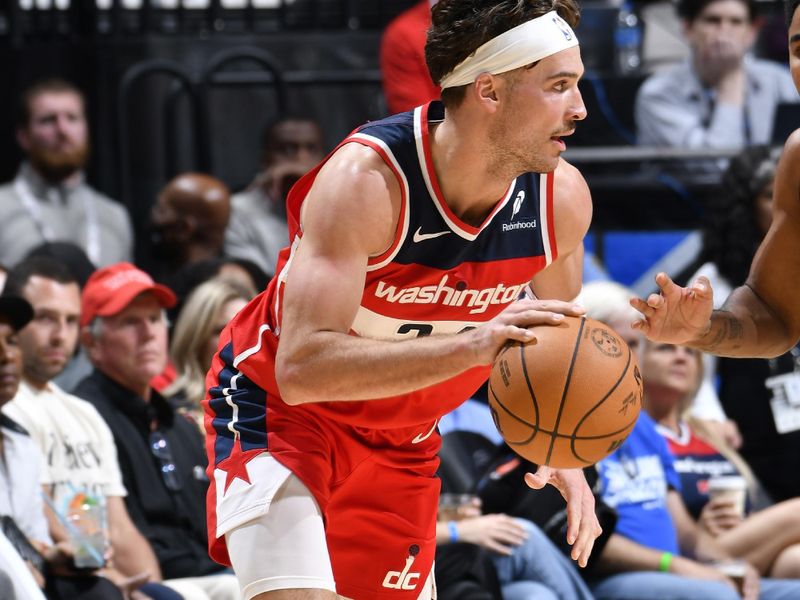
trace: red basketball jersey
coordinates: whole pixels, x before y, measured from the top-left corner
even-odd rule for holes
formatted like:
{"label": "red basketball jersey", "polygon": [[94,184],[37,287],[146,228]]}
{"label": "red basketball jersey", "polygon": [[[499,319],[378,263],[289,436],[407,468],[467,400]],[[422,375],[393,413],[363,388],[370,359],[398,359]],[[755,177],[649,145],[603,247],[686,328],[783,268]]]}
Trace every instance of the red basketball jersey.
{"label": "red basketball jersey", "polygon": [[[364,292],[350,332],[355,335],[397,341],[425,335],[455,334],[488,322],[522,294],[533,276],[557,258],[553,221],[553,175],[525,174],[514,180],[481,225],[475,227],[457,218],[443,200],[431,158],[428,124],[443,119],[444,109],[439,102],[360,127],[341,143],[359,143],[374,150],[397,177],[403,200],[393,243],[384,253],[369,260]],[[265,449],[302,478],[325,510],[331,487],[348,456],[355,456],[356,448],[382,448],[384,464],[413,465],[419,475],[432,478],[436,469],[439,437],[434,433],[437,419],[463,402],[488,378],[489,367],[474,368],[441,383],[400,396],[373,401],[323,402],[291,407],[282,401],[275,379],[275,354],[280,340],[284,285],[292,271],[292,253],[302,236],[299,220],[301,206],[321,166],[301,178],[289,194],[287,208],[291,245],[281,252],[272,283],[234,318],[223,333],[207,379],[209,394],[205,402],[209,476],[221,482],[209,491],[209,529],[212,540],[212,556],[225,563],[224,539],[214,540],[214,531],[224,531],[223,520],[241,508],[233,501],[224,507],[231,481],[246,471],[243,458]],[[354,439],[350,449],[339,452],[343,431]],[[338,460],[327,457],[336,447]]]}

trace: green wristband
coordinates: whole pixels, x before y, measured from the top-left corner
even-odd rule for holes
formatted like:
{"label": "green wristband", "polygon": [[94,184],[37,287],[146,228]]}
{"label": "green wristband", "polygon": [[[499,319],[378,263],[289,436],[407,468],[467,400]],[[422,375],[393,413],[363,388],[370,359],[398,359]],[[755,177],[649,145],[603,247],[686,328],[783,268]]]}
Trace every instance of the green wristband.
{"label": "green wristband", "polygon": [[673,557],[673,554],[670,552],[664,552],[661,556],[659,564],[659,571],[664,572],[669,572],[669,571]]}

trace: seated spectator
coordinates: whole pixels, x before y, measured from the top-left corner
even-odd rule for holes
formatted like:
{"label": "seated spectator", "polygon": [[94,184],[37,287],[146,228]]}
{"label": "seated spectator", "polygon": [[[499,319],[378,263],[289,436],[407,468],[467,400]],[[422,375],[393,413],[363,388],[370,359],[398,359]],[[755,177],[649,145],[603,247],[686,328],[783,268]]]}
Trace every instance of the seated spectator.
{"label": "seated spectator", "polygon": [[222,256],[225,232],[229,222],[231,210],[231,202],[229,190],[223,182],[212,176],[199,173],[183,173],[172,179],[160,192],[150,214],[150,255],[146,261],[146,270],[159,281],[169,283],[177,271],[187,265]]}
{"label": "seated spectator", "polygon": [[220,333],[234,315],[245,306],[252,297],[250,290],[241,286],[238,281],[215,278],[200,285],[191,293],[179,315],[173,331],[170,356],[177,372],[177,378],[164,392],[175,409],[188,415],[197,422],[201,432],[204,432],[204,414],[200,403],[205,397],[206,392],[205,379],[214,354],[217,350]]}
{"label": "seated spectator", "polygon": [[307,118],[290,116],[281,118],[265,128],[262,139],[261,171],[246,191],[233,195],[231,219],[225,237],[225,252],[228,256],[247,259],[254,262],[267,274],[274,275],[278,252],[288,245],[288,230],[285,203],[289,190],[299,178],[314,167],[323,157],[324,144],[322,130],[317,122]]}
{"label": "seated spectator", "polygon": [[[26,258],[41,257],[49,257],[56,260],[68,269],[73,279],[77,281],[81,290],[88,279],[96,269],[84,252],[79,246],[69,242],[47,242],[33,249]],[[74,353],[64,369],[52,381],[64,391],[70,392],[91,372],[92,366],[79,344]]]}
{"label": "seated spectator", "polygon": [[17,140],[26,156],[14,181],[0,188],[0,222],[4,223],[0,240],[0,262],[11,267],[24,258],[31,249],[44,242],[68,241],[78,244],[95,264],[102,265],[132,258],[133,234],[129,216],[124,206],[111,200],[95,190],[85,182],[84,170],[89,154],[89,141],[85,99],[81,91],[71,83],[56,78],[37,82],[22,93],[20,119],[17,129]]}
{"label": "seated spectator", "polygon": [[440,97],[440,88],[432,81],[426,62],[424,50],[427,32],[431,25],[431,7],[436,0],[422,0],[393,19],[382,35],[380,51],[380,65],[384,95],[390,113],[397,113],[406,111]]}
{"label": "seated spectator", "polygon": [[678,12],[683,21],[685,35],[692,51],[688,61],[655,74],[646,80],[637,94],[635,114],[638,144],[684,148],[737,148],[770,142],[775,111],[780,102],[797,102],[797,94],[788,70],[782,65],[752,58],[749,54],[757,35],[755,0],[679,0]]}
{"label": "seated spectator", "polygon": [[[23,377],[17,395],[2,410],[26,429],[44,458],[40,482],[52,506],[62,514],[78,492],[105,499],[112,559],[102,573],[122,587],[127,580],[143,582],[141,590],[154,600],[173,597],[174,593],[154,583],[161,580],[161,573],[151,546],[132,523],[124,502],[126,491],[123,485],[112,435],[102,418],[91,404],[63,391],[53,380],[65,367],[77,344],[80,306],[80,287],[68,268],[51,258],[35,257],[24,260],[11,270],[4,293],[25,298],[33,308],[33,320],[18,332],[23,361]],[[57,542],[69,540],[67,533],[52,510],[47,510],[50,536]]]}
{"label": "seated spectator", "polygon": [[152,378],[163,371],[167,360],[167,329],[165,309],[175,304],[175,296],[169,288],[154,282],[147,274],[128,263],[120,263],[95,271],[83,290],[81,304],[81,338],[95,370],[74,392],[93,404],[110,428],[116,445],[124,485],[127,491],[126,502],[131,518],[153,547],[163,575],[167,579],[188,578],[190,583],[204,590],[210,600],[226,600],[240,598],[237,579],[208,557],[205,503],[208,481],[205,474],[206,458],[202,438],[191,420],[175,412],[163,397],[149,386]]}
{"label": "seated spectator", "polygon": [[[0,414],[0,464],[0,487],[6,492],[0,495],[0,514],[2,518],[3,540],[9,541],[25,562],[37,585],[46,591],[46,597],[51,600],[122,600],[123,594],[112,582],[93,573],[82,573],[74,567],[74,548],[69,544],[63,542],[53,545],[50,537],[41,494],[40,479],[41,456],[36,445],[24,429],[5,414]],[[23,298],[0,295],[0,408],[12,400],[17,393],[22,373],[22,357],[17,334],[33,317],[33,309]],[[4,546],[3,564],[15,568],[16,561],[5,556],[8,548]],[[31,582],[22,574],[14,574],[22,587]]]}
{"label": "seated spectator", "polygon": [[704,530],[715,537],[717,543],[731,555],[753,564],[763,576],[800,579],[800,522],[797,517],[800,510],[800,498],[784,501],[745,516],[740,515],[728,499],[710,499],[708,491],[709,479],[716,475],[740,475],[750,482],[751,492],[756,485],[752,472],[742,458],[697,419],[682,417],[689,408],[700,378],[701,360],[699,351],[684,347],[645,341],[642,354],[641,365],[645,394],[645,409],[658,424],[657,429],[665,438],[671,451],[676,457],[676,467],[681,483],[680,490],[688,511]]}

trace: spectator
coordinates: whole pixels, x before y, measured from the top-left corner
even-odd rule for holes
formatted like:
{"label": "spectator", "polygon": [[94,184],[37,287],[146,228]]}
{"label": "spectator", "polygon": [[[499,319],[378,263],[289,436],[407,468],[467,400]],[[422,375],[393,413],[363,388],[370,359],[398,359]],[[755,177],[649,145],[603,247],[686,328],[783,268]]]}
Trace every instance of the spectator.
{"label": "spectator", "polygon": [[43,242],[66,241],[77,243],[95,264],[102,265],[130,259],[132,255],[133,237],[130,219],[124,207],[99,193],[86,183],[83,170],[90,154],[84,96],[73,84],[57,79],[48,79],[35,84],[22,94],[21,117],[17,130],[17,141],[27,156],[13,182],[0,187],[0,220],[3,224],[3,233],[0,237],[0,262],[11,267],[27,255],[30,250]]}
{"label": "spectator", "polygon": [[201,436],[191,421],[175,412],[161,395],[150,387],[151,378],[163,371],[167,360],[167,327],[164,309],[174,304],[176,298],[170,289],[154,282],[147,274],[128,263],[119,263],[99,270],[92,275],[82,293],[80,322],[82,339],[95,371],[78,386],[75,394],[92,402],[111,429],[117,449],[124,485],[128,492],[126,503],[134,523],[150,542],[156,554],[163,576],[168,579],[188,578],[190,583],[203,589],[211,600],[227,600],[240,597],[237,579],[208,557],[205,500],[208,482],[205,476],[206,460]]}
{"label": "spectator", "polygon": [[[18,333],[23,362],[23,377],[17,395],[2,410],[26,429],[45,459],[40,481],[53,506],[63,514],[76,493],[85,493],[106,499],[109,537],[113,563],[104,570],[104,575],[121,585],[126,581],[161,581],[161,573],[151,547],[131,521],[124,500],[125,492],[111,432],[95,408],[87,402],[64,392],[53,380],[65,367],[77,344],[80,303],[80,287],[68,268],[50,257],[35,257],[24,260],[11,270],[4,293],[25,298],[33,308],[33,320]],[[69,540],[64,529],[51,511],[45,511],[50,518],[49,533],[57,542]],[[153,583],[146,583],[141,590],[152,598],[171,597],[171,592]]]}
{"label": "spectator", "polygon": [[752,58],[748,54],[756,39],[756,0],[679,0],[678,12],[683,21],[685,35],[691,48],[691,56],[686,62],[653,75],[644,82],[637,95],[635,113],[638,144],[684,148],[737,148],[770,142],[776,105],[782,102],[797,102],[797,94],[788,70],[782,65]]}
{"label": "spectator", "polygon": [[[122,593],[108,580],[92,574],[81,574],[73,567],[74,549],[67,543],[52,544],[44,511],[39,482],[41,456],[37,447],[23,428],[6,415],[0,413],[0,461],[2,465],[0,472],[0,487],[5,491],[0,496],[0,512],[2,516],[3,539],[11,542],[15,549],[25,561],[39,587],[46,590],[46,597],[51,600],[122,600]],[[0,296],[0,402],[0,408],[12,400],[17,393],[22,373],[22,357],[17,334],[33,317],[33,309],[24,299],[13,296]],[[15,561],[7,561],[5,546],[3,564],[14,568]],[[25,578],[20,584],[25,585],[28,581],[24,575],[16,575],[14,579]]]}
{"label": "spectator", "polygon": [[266,273],[273,275],[279,251],[288,245],[288,230],[286,216],[285,200],[289,190],[296,181],[322,159],[324,146],[322,130],[316,121],[302,117],[287,116],[280,119],[265,128],[262,139],[261,171],[247,190],[233,196],[231,218],[225,238],[225,251],[228,256],[252,260]]}
{"label": "spectator", "polygon": [[210,367],[213,355],[217,350],[220,332],[232,317],[247,304],[252,297],[250,290],[242,286],[238,281],[216,278],[200,285],[190,294],[175,324],[171,346],[171,357],[178,374],[176,379],[163,393],[170,398],[170,402],[180,412],[184,412],[197,422],[201,432],[204,431],[202,401],[206,395],[205,377]]}
{"label": "spectator", "polygon": [[432,80],[426,64],[424,50],[427,32],[431,25],[430,9],[436,0],[422,0],[412,7],[399,15],[388,25],[381,39],[380,58],[383,91],[390,114],[401,113],[440,97],[440,88]]}
{"label": "spectator", "polygon": [[229,190],[223,182],[211,176],[198,173],[184,173],[172,179],[161,191],[151,211],[151,255],[146,270],[159,281],[170,282],[177,271],[187,265],[222,256],[225,232],[230,219],[231,203]]}
{"label": "spectator", "polygon": [[[96,269],[84,252],[80,247],[70,242],[47,242],[35,248],[29,253],[28,258],[40,256],[49,257],[56,260],[68,269],[73,279],[77,281],[81,290],[88,279]],[[75,352],[66,366],[52,381],[62,389],[70,393],[92,370],[92,366],[82,347],[78,344]]]}
{"label": "spectator", "polygon": [[710,499],[708,492],[709,479],[716,475],[740,475],[750,482],[751,492],[757,486],[751,470],[740,456],[695,419],[681,417],[690,406],[701,376],[701,359],[699,351],[685,347],[646,341],[642,352],[641,368],[645,393],[645,409],[658,424],[657,429],[667,441],[671,452],[676,456],[676,468],[681,480],[681,493],[689,513],[705,531],[714,536],[718,544],[732,556],[745,559],[756,567],[763,576],[798,579],[800,575],[800,521],[796,518],[800,507],[800,499],[796,498],[773,505],[743,517],[727,499]]}

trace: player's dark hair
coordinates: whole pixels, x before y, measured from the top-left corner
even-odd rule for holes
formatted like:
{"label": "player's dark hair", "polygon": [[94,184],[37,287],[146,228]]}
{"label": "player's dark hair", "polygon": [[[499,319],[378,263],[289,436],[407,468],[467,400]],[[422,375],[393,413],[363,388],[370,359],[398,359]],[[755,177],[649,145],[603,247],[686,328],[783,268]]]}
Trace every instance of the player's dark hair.
{"label": "player's dark hair", "polygon": [[[677,7],[677,12],[680,17],[691,23],[703,12],[708,5],[719,0],[679,0]],[[746,5],[750,21],[753,22],[757,15],[757,6],[755,0],[738,0]]]}
{"label": "player's dark hair", "polygon": [[787,28],[789,27],[800,2],[800,0],[785,0],[785,8],[786,22]]}
{"label": "player's dark hair", "polygon": [[[431,77],[437,83],[480,46],[500,34],[517,26],[554,10],[574,29],[580,21],[580,9],[574,0],[505,0],[498,2],[494,0],[439,0],[432,9],[432,26],[428,32],[425,53],[426,60]],[[465,96],[466,85],[443,90],[442,99],[446,106],[457,106]]]}
{"label": "player's dark hair", "polygon": [[756,201],[764,186],[773,180],[777,158],[774,151],[768,146],[754,146],[746,149],[732,159],[724,175],[719,192],[710,199],[703,230],[703,245],[701,261],[714,263],[720,273],[732,286],[742,285],[748,276],[750,265],[763,236],[758,226],[755,214]]}
{"label": "player's dark hair", "polygon": [[53,280],[61,284],[78,283],[77,278],[64,263],[48,256],[37,256],[24,259],[9,271],[3,290],[3,294],[22,297],[24,288],[32,277],[37,276]]}
{"label": "player's dark hair", "polygon": [[85,107],[86,102],[84,93],[74,84],[63,79],[57,78],[48,78],[37,81],[25,89],[20,96],[19,101],[18,120],[17,125],[22,128],[28,127],[32,114],[31,106],[34,99],[39,96],[46,93],[72,93],[77,95],[81,100],[82,105]]}

